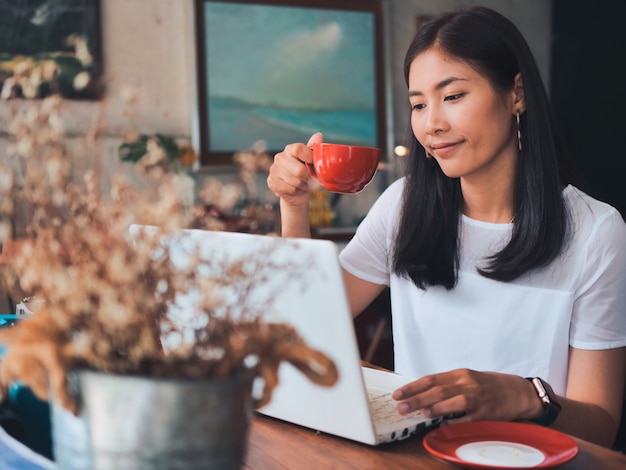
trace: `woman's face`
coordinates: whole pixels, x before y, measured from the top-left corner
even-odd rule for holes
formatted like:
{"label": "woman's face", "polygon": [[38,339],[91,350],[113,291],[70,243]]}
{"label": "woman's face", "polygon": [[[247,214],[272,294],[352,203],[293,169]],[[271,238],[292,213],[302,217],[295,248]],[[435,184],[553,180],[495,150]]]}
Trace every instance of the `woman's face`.
{"label": "woman's face", "polygon": [[488,80],[467,64],[450,58],[433,48],[422,53],[413,60],[409,73],[409,100],[412,108],[411,117],[412,131],[419,142],[438,162],[443,172],[450,177],[459,177],[478,182],[482,180],[494,182],[493,177],[502,176],[503,172],[512,173],[517,152],[517,130],[515,124],[516,111],[523,103],[516,94],[516,90],[521,90],[521,86],[499,96]]}

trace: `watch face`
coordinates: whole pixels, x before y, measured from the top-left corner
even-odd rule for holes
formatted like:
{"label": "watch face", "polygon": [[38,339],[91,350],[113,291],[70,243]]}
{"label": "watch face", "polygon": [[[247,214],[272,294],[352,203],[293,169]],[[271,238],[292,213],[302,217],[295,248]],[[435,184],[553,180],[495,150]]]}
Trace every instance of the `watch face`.
{"label": "watch face", "polygon": [[561,409],[561,406],[551,394],[542,379],[537,377],[533,378],[528,378],[535,388],[539,398],[542,400],[545,411],[544,417],[531,421],[544,426],[548,426],[554,422]]}
{"label": "watch face", "polygon": [[554,396],[549,391],[549,389],[543,381],[543,380],[539,378],[535,378],[541,385],[544,395],[544,402],[552,405],[560,411],[561,407]]}

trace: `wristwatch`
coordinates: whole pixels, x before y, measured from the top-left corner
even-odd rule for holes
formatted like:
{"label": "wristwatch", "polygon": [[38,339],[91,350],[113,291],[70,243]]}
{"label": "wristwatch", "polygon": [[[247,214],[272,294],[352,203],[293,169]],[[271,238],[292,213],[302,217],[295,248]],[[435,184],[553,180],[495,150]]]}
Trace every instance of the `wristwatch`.
{"label": "wristwatch", "polygon": [[541,378],[537,377],[527,377],[526,379],[532,383],[536,391],[538,396],[542,402],[545,410],[543,417],[531,420],[534,423],[544,426],[549,426],[555,421],[561,409],[561,405],[557,401],[555,397],[550,393],[548,388]]}

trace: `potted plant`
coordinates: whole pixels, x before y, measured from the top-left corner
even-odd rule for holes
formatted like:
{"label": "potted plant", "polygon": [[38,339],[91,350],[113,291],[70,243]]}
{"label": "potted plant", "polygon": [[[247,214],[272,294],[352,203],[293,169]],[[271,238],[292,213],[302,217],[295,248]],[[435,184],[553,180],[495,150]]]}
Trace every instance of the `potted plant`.
{"label": "potted plant", "polygon": [[[110,192],[103,194],[101,177],[89,171],[79,181],[72,173],[72,162],[59,124],[62,101],[54,97],[29,105],[29,110],[12,118],[10,129],[15,138],[12,149],[23,163],[24,180],[20,186],[5,167],[0,171],[0,196],[27,203],[32,215],[19,251],[13,254],[5,271],[6,283],[44,301],[41,308],[28,318],[0,331],[0,341],[9,347],[0,365],[0,380],[5,387],[16,380],[26,384],[39,397],[52,403],[54,454],[62,468],[239,468],[243,461],[251,408],[268,402],[277,380],[278,365],[287,360],[318,384],[331,386],[337,379],[337,370],[329,357],[309,347],[288,324],[266,322],[262,315],[271,305],[245,302],[251,283],[261,282],[230,265],[218,266],[218,277],[199,279],[197,265],[208,261],[199,257],[186,269],[173,269],[172,255],[161,243],[163,237],[175,237],[181,227],[221,227],[208,211],[186,211],[171,179],[172,174],[158,166],[144,168],[148,183],[140,192],[116,176],[110,183]],[[199,281],[203,282],[191,338],[165,350],[162,338],[184,333],[168,314],[168,305]],[[128,226],[135,223],[157,226],[157,236],[145,236],[141,243],[131,237]],[[277,270],[298,279],[286,261]],[[261,379],[261,392],[250,396],[254,380]],[[228,299],[219,294],[224,288],[230,289]],[[2,207],[8,217],[13,207]],[[238,286],[233,298],[232,285]]]}
{"label": "potted plant", "polygon": [[191,145],[180,145],[175,138],[158,132],[153,134],[140,134],[130,130],[125,133],[124,142],[118,146],[118,154],[121,161],[135,164],[144,171],[158,167],[165,171],[173,172],[172,178],[187,209],[195,203],[196,183],[196,173],[199,163],[197,156]]}

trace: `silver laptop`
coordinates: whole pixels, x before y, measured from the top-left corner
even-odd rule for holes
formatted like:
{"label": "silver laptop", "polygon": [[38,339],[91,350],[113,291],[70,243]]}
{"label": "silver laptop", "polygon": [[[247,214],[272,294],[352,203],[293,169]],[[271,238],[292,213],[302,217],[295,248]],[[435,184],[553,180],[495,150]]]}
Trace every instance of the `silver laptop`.
{"label": "silver laptop", "polygon": [[[336,245],[331,240],[293,239],[236,233],[195,230],[185,230],[182,237],[173,238],[175,245],[172,251],[182,265],[186,256],[197,247],[201,253],[215,264],[248,261],[251,278],[257,277],[261,280],[248,286],[248,300],[269,307],[264,314],[268,320],[285,322],[293,325],[310,346],[323,352],[335,362],[339,373],[338,382],[330,388],[314,384],[290,364],[282,364],[279,370],[279,384],[275,389],[270,403],[257,411],[263,414],[316,430],[372,445],[403,439],[440,422],[439,418],[428,419],[419,411],[407,417],[399,415],[389,394],[412,379],[389,372],[362,367],[352,319],[346,298]],[[170,310],[176,320],[193,326],[193,318],[185,318],[185,313],[193,310],[189,304],[195,300],[189,295],[176,301]],[[130,232],[135,234],[149,227],[133,226]],[[207,274],[215,275],[214,267],[207,266]]]}

